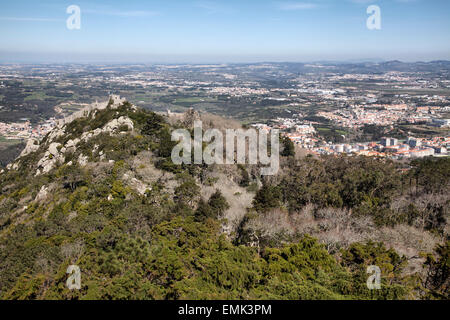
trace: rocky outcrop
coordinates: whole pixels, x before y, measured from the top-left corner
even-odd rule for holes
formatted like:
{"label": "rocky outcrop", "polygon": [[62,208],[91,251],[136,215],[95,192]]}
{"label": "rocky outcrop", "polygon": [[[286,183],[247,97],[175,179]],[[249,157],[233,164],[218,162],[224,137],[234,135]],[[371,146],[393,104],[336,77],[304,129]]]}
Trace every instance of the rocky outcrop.
{"label": "rocky outcrop", "polygon": [[83,155],[84,154],[80,154],[78,158],[78,164],[83,167],[84,166],[86,166],[88,162],[88,157]]}
{"label": "rocky outcrop", "polygon": [[23,157],[31,153],[37,151],[35,150],[39,149],[39,141],[36,139],[31,138],[31,139],[28,140],[26,145],[24,149],[19,156],[20,157],[18,158]]}
{"label": "rocky outcrop", "polygon": [[36,196],[35,201],[38,202],[46,199],[48,195],[48,188],[44,185],[43,185],[40,190]]}
{"label": "rocky outcrop", "polygon": [[[66,153],[75,153],[77,150],[77,146],[81,141],[86,142],[92,138],[102,133],[106,133],[110,135],[114,135],[134,130],[134,125],[132,120],[126,116],[122,116],[116,119],[110,121],[101,128],[85,132],[78,138],[69,139],[63,146],[58,142],[58,138],[63,137],[68,133],[65,130],[67,124],[81,117],[95,117],[97,111],[108,108],[116,109],[122,105],[126,100],[116,95],[111,95],[109,102],[101,103],[95,103],[90,105],[68,117],[58,122],[57,126],[49,133],[43,143],[35,139],[30,139],[25,148],[15,162],[8,165],[7,170],[17,170],[20,165],[20,158],[37,151],[44,146],[48,146],[44,154],[37,164],[36,176],[42,174],[47,173],[53,169],[57,164],[64,163]],[[82,166],[88,164],[88,157],[81,154],[76,160],[70,162],[71,165],[76,162]],[[98,147],[92,152],[99,152],[100,159],[105,161],[106,157],[103,151],[98,151]]]}
{"label": "rocky outcrop", "polygon": [[67,141],[64,147],[66,150],[66,152],[70,152],[74,153],[76,151],[76,147],[77,145],[80,141],[80,139],[76,138],[75,139],[71,139]]}
{"label": "rocky outcrop", "polygon": [[[127,131],[129,131],[134,129],[133,121],[127,117],[122,116],[117,119],[114,119],[109,122],[102,128],[98,128],[94,130],[83,133],[80,138],[68,140],[64,146],[59,143],[51,142],[44,156],[38,161],[38,169],[36,175],[46,173],[53,169],[58,163],[64,163],[65,156],[63,155],[67,152],[73,153],[77,151],[77,146],[81,141],[86,142],[92,138],[102,133],[107,133],[111,135],[120,133],[125,127]],[[88,157],[80,154],[77,161],[80,166],[85,166],[88,162]],[[51,134],[49,141],[50,141],[64,134],[64,130],[60,128],[56,130],[57,134]],[[103,152],[99,155],[103,157]]]}
{"label": "rocky outcrop", "polygon": [[36,175],[42,174],[43,173],[47,173],[53,169],[58,163],[63,163],[65,159],[64,154],[65,148],[62,148],[62,145],[59,143],[51,143],[48,148],[43,157],[39,160],[38,165],[37,163],[38,169]]}
{"label": "rocky outcrop", "polygon": [[126,184],[137,192],[141,195],[145,195],[146,191],[152,189],[151,187],[139,180],[134,177],[132,177],[133,173],[129,172],[123,175],[123,179]]}
{"label": "rocky outcrop", "polygon": [[129,129],[126,130],[133,130],[134,128],[133,122],[130,118],[122,116],[120,118],[111,120],[109,123],[104,126],[102,131],[104,132],[106,131],[112,133],[116,133],[120,132],[121,128],[125,126]]}
{"label": "rocky outcrop", "polygon": [[120,133],[122,129],[122,127],[127,127],[127,131],[133,130],[134,128],[133,122],[130,118],[122,116],[120,118],[116,119],[114,119],[109,122],[102,128],[98,128],[94,130],[83,133],[80,139],[86,142],[92,138],[102,133],[107,133],[111,135]]}
{"label": "rocky outcrop", "polygon": [[19,162],[14,162],[16,163],[11,163],[6,166],[7,169],[10,170],[18,170],[19,164]]}
{"label": "rocky outcrop", "polygon": [[58,138],[65,135],[65,132],[63,128],[55,127],[49,134],[47,140],[48,142],[52,142],[56,140]]}

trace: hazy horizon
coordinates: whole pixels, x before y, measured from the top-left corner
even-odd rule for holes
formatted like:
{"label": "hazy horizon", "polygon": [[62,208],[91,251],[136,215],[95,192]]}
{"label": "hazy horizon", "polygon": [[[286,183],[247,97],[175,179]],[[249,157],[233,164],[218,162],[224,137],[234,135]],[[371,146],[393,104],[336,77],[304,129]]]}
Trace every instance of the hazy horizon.
{"label": "hazy horizon", "polygon": [[196,60],[182,60],[184,59],[167,61],[159,60],[135,60],[125,59],[121,60],[101,59],[96,60],[82,59],[78,60],[56,59],[53,60],[48,58],[43,60],[25,59],[5,59],[0,55],[0,65],[66,65],[124,65],[202,65],[206,64],[217,65],[248,64],[277,64],[288,63],[311,64],[347,64],[384,63],[396,61],[403,63],[430,63],[439,61],[450,62],[450,59],[440,58],[424,60],[410,60],[398,58],[388,59],[365,58],[357,59],[328,59],[306,60],[293,60],[279,59],[267,60],[261,59],[249,60],[218,60],[210,59],[204,60],[200,59]]}
{"label": "hazy horizon", "polygon": [[[38,2],[27,0],[3,3],[0,18],[0,62],[21,63],[219,63],[338,61],[373,60],[429,61],[436,60],[450,60],[450,22],[448,18],[450,2],[443,0],[318,0],[286,1],[265,0],[257,1],[206,1],[202,0],[182,1],[154,1],[132,0],[125,3],[117,0],[77,1],[46,0]],[[380,9],[380,29],[368,29],[367,22],[371,15],[368,9],[374,4]],[[67,9],[75,5],[80,11],[79,27],[69,29],[67,23],[74,12]]]}

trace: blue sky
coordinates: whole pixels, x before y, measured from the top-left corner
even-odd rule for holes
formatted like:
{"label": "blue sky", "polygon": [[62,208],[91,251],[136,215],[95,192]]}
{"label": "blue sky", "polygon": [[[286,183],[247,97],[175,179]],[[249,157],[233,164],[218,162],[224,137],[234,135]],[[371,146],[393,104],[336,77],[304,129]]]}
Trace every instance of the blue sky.
{"label": "blue sky", "polygon": [[[198,63],[223,62],[294,61],[381,59],[397,59],[407,61],[445,59],[450,60],[450,0],[324,0],[283,1],[271,0],[228,0],[224,1],[202,0],[99,0],[95,1],[75,0],[14,0],[0,3],[0,62],[194,62]],[[78,5],[81,10],[81,30],[68,30],[66,26],[67,15],[66,10],[69,5]],[[381,10],[381,30],[367,30],[367,6],[377,4]]]}

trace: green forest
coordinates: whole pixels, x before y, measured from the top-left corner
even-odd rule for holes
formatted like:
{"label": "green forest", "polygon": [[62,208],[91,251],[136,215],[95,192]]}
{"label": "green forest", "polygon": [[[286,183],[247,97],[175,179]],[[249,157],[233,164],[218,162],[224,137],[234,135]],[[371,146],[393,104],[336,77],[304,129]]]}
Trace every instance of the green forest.
{"label": "green forest", "polygon": [[[297,157],[290,141],[282,140],[281,167],[277,176],[261,177],[257,165],[175,165],[170,157],[175,142],[171,141],[171,131],[189,124],[170,121],[161,115],[125,104],[116,109],[108,108],[66,124],[63,135],[44,138],[37,150],[19,159],[16,168],[0,173],[0,299],[350,299],[449,299],[450,245],[448,230],[450,173],[450,158],[416,160],[406,163],[363,157]],[[47,173],[36,174],[39,162],[52,142],[62,145],[121,117],[132,119],[133,127],[121,126],[114,135],[104,132],[82,141]],[[69,290],[66,285],[68,265],[78,265],[81,270],[81,290]],[[377,265],[382,271],[381,290],[369,290],[366,284],[369,265]],[[226,183],[240,191],[229,194]],[[87,157],[87,163],[79,164],[80,157]],[[146,186],[144,192],[137,191],[142,183]]]}

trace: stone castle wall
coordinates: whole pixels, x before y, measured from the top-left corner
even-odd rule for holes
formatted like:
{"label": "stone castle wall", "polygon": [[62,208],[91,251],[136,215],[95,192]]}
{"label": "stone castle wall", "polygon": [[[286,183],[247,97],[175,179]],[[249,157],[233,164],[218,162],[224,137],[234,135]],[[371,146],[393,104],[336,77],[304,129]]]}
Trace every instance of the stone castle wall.
{"label": "stone castle wall", "polygon": [[111,100],[112,102],[111,108],[117,108],[127,100],[122,98],[118,95],[110,95],[109,100],[105,102],[96,102],[64,118],[57,121],[57,126],[60,128],[76,119],[89,116],[93,111],[98,110],[105,110]]}

